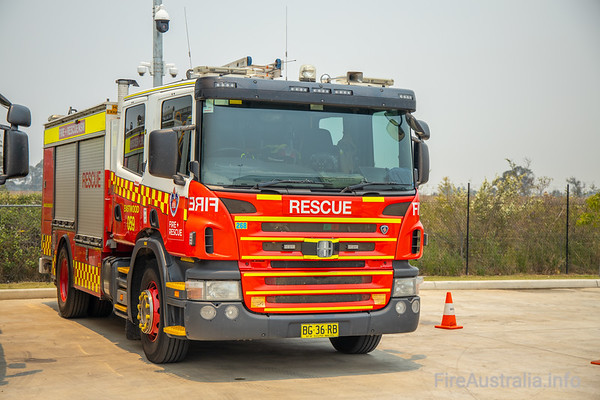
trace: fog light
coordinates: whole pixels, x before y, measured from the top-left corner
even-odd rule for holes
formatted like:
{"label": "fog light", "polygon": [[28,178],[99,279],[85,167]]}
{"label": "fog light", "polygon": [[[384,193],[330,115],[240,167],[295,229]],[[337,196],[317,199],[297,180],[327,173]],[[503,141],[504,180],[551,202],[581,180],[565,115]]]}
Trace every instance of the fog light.
{"label": "fog light", "polygon": [[397,313],[400,315],[404,314],[406,310],[406,304],[402,301],[398,301],[396,304],[395,308]]}
{"label": "fog light", "polygon": [[206,320],[210,320],[214,319],[217,313],[216,309],[214,307],[210,306],[205,306],[201,309],[200,313],[201,317],[205,319]]}
{"label": "fog light", "polygon": [[413,313],[418,313],[420,309],[420,304],[419,300],[414,300],[411,306]]}
{"label": "fog light", "polygon": [[231,305],[226,307],[225,312],[226,317],[231,320],[235,320],[239,315],[239,309],[235,306]]}

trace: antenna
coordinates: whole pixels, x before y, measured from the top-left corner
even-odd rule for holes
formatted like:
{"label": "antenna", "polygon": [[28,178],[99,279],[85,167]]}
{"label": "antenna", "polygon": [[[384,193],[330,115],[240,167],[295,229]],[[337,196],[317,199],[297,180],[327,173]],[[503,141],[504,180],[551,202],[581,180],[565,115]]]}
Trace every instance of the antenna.
{"label": "antenna", "polygon": [[285,25],[285,76],[286,82],[288,79],[288,7],[286,4]]}
{"label": "antenna", "polygon": [[186,7],[184,7],[184,14],[186,30],[187,41],[188,49],[188,53],[190,64],[190,69],[192,69],[193,68],[192,61],[190,46],[190,42],[189,35],[188,27],[187,16]]}

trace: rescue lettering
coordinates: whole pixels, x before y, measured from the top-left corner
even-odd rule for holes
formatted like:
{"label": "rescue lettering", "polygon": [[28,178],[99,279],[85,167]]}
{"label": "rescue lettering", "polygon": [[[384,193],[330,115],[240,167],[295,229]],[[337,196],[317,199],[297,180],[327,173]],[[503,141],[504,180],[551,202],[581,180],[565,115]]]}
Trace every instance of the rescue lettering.
{"label": "rescue lettering", "polygon": [[87,189],[101,188],[101,183],[102,171],[87,171],[82,173],[81,180],[82,188]]}
{"label": "rescue lettering", "polygon": [[189,197],[189,210],[195,212],[197,211],[202,212],[207,212],[210,210],[218,213],[218,198],[212,197]]}
{"label": "rescue lettering", "polygon": [[351,201],[329,200],[290,200],[289,207],[289,214],[322,214],[349,215],[352,213],[351,208]]}

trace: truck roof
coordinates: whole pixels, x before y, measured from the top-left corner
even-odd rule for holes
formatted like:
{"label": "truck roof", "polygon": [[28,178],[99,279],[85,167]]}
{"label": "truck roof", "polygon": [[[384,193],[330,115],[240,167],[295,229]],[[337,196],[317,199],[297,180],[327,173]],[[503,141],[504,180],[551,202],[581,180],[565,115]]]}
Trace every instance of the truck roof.
{"label": "truck roof", "polygon": [[226,76],[209,76],[196,79],[195,94],[196,99],[217,98],[278,102],[302,104],[316,104],[346,106],[353,106],[369,108],[396,109],[415,111],[416,107],[415,95],[412,90],[385,87],[378,87],[311,82],[261,79]]}

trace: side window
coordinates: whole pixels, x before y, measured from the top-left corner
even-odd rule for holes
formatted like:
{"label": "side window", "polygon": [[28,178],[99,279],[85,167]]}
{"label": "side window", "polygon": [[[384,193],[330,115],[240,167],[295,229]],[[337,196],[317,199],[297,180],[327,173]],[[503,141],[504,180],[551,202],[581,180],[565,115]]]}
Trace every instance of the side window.
{"label": "side window", "polygon": [[124,158],[123,163],[126,168],[136,173],[141,175],[143,171],[143,160],[145,132],[145,105],[143,104],[128,108],[125,112],[125,123]]}
{"label": "side window", "polygon": [[[192,121],[192,96],[185,96],[164,101],[162,105],[161,114],[161,129],[171,128],[184,125],[190,125]],[[178,138],[178,158],[177,162],[178,168],[178,172],[184,175],[189,175],[189,164],[191,157],[191,146],[192,130],[187,130],[182,132],[177,132]]]}

